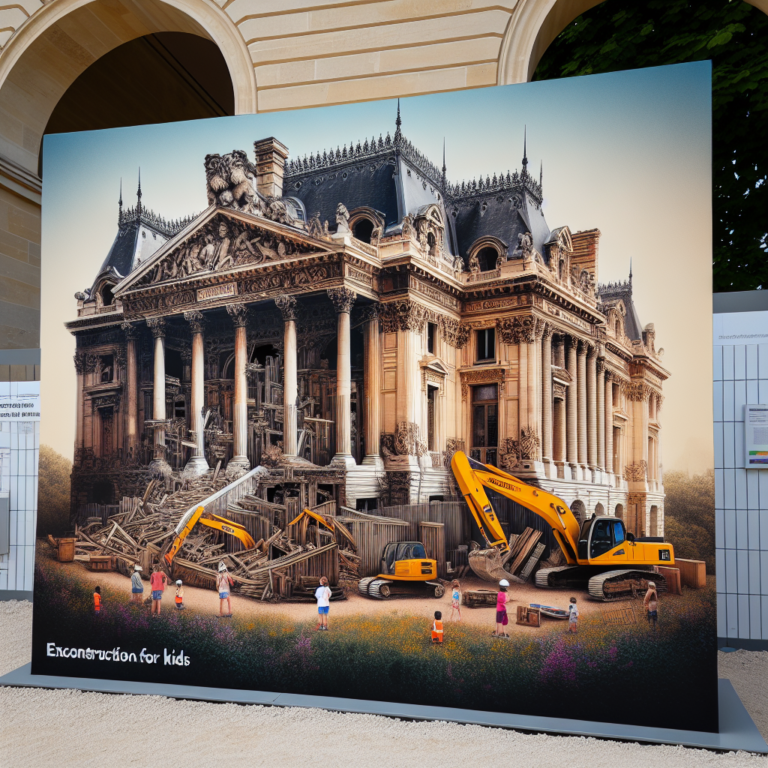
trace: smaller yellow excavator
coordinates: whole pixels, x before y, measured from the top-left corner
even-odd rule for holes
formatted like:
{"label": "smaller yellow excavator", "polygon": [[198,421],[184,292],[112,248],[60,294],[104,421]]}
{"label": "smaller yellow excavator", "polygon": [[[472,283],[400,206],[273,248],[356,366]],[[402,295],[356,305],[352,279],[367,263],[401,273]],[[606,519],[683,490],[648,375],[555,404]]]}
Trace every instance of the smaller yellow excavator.
{"label": "smaller yellow excavator", "polygon": [[529,509],[548,523],[568,565],[538,570],[535,584],[541,588],[586,587],[594,599],[604,601],[620,599],[645,591],[649,580],[655,581],[660,592],[666,590],[666,579],[652,571],[653,566],[674,566],[674,551],[672,545],[660,538],[635,538],[626,528],[622,519],[608,516],[594,516],[580,524],[565,502],[553,494],[525,482],[491,465],[485,465],[468,457],[462,452],[457,452],[452,459],[451,466],[460,489],[487,544],[487,549],[470,553],[470,565],[475,573],[491,580],[502,578],[520,580],[503,570],[503,554],[510,549],[502,528],[484,489],[489,488]]}
{"label": "smaller yellow excavator", "polygon": [[432,596],[438,599],[444,595],[445,588],[437,579],[437,561],[427,557],[423,543],[411,541],[405,542],[391,542],[386,545],[381,560],[381,572],[376,576],[361,579],[358,584],[358,590],[363,596],[380,599],[387,599],[393,596]]}
{"label": "smaller yellow excavator", "polygon": [[209,518],[204,516],[205,508],[200,505],[194,512],[186,514],[180,521],[175,530],[175,536],[168,550],[163,557],[169,568],[175,556],[181,548],[188,535],[198,523],[204,526],[221,531],[240,540],[247,549],[253,548],[256,544],[244,526],[214,514]]}

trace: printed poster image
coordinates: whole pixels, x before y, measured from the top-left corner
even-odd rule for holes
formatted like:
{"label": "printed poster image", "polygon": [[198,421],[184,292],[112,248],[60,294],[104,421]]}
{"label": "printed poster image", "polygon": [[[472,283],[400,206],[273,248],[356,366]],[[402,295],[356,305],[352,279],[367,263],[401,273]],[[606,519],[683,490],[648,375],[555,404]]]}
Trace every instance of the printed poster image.
{"label": "printed poster image", "polygon": [[768,464],[768,405],[744,405],[745,429],[745,443],[746,468],[763,466]]}
{"label": "printed poster image", "polygon": [[696,64],[335,107],[46,137],[43,245],[43,366],[40,471],[41,500],[35,575],[33,673],[306,694],[705,731],[718,730],[714,577],[714,505],[681,503],[692,488],[705,500],[713,477],[711,370],[710,65]]}

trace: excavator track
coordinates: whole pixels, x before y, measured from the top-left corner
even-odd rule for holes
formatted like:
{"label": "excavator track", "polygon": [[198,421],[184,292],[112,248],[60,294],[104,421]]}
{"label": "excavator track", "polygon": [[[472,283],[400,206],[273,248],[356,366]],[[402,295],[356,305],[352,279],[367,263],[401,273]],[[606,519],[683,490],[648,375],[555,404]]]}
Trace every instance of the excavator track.
{"label": "excavator track", "polygon": [[[565,581],[566,574],[562,573],[565,571],[578,569],[578,566],[561,566],[552,568],[540,569],[535,576],[535,583],[538,588],[556,588],[559,586],[566,586],[566,584],[558,584],[557,581]],[[558,574],[563,574],[561,578]]]}
{"label": "excavator track", "polygon": [[361,579],[358,583],[358,591],[361,595],[365,596],[369,596],[369,587],[372,582],[377,578],[375,577],[369,577]]}
{"label": "excavator track", "polygon": [[373,579],[370,583],[368,589],[368,596],[377,599],[387,599],[391,596],[389,586],[393,582],[382,579]]}
{"label": "excavator track", "polygon": [[658,592],[667,592],[666,579],[653,571],[628,569],[607,571],[589,579],[588,588],[590,596],[594,599],[605,602],[629,599],[637,597],[644,594],[648,587],[648,582],[652,581],[656,584]]}

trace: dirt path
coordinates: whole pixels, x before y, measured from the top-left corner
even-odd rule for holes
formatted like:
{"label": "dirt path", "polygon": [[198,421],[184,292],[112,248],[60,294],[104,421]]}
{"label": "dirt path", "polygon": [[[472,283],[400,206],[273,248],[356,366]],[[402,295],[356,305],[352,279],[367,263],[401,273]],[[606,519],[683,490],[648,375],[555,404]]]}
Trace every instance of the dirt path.
{"label": "dirt path", "polygon": [[[431,620],[436,610],[443,612],[443,620],[450,623],[451,611],[450,592],[442,598],[394,598],[387,600],[372,600],[353,593],[345,600],[331,602],[329,624],[335,618],[363,614],[372,615],[397,613],[418,616]],[[577,597],[580,614],[583,618],[602,613],[606,605],[589,599],[586,593],[556,590],[545,591],[530,585],[513,584],[510,588],[508,602],[509,623],[507,632],[537,633],[536,628],[515,625],[516,606],[534,603],[545,604],[565,609],[571,596]],[[315,619],[317,612],[314,603],[270,603],[232,594],[231,602],[233,615],[254,618],[266,615],[281,615],[292,621]],[[125,593],[126,602],[130,600],[130,579],[116,572],[91,572],[79,563],[57,564],[75,575],[78,579]],[[207,615],[219,614],[219,602],[217,594],[210,590],[184,586],[184,601],[187,610]],[[492,632],[495,628],[495,606],[472,608],[461,605],[461,620],[472,625],[485,626]],[[493,584],[472,577],[461,580],[462,589],[495,589]],[[170,584],[163,596],[161,611],[174,611],[175,586]],[[544,618],[543,627],[566,629],[567,623],[561,620]],[[38,543],[38,556],[44,556],[53,562],[50,549],[45,543]],[[637,616],[641,615],[643,610],[641,601],[632,601]],[[145,582],[144,598],[149,597],[149,583]],[[663,601],[681,599],[676,596],[664,596]],[[623,601],[622,606],[631,604]]]}

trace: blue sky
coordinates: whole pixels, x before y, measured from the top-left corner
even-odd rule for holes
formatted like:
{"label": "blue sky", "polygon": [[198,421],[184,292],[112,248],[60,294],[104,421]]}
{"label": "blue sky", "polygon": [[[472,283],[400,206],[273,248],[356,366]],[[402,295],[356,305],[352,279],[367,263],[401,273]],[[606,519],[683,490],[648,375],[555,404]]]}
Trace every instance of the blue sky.
{"label": "blue sky", "polygon": [[[445,139],[448,177],[453,182],[520,168],[524,133],[527,129],[529,168],[535,174],[544,162],[545,217],[551,228],[567,224],[573,231],[598,227],[601,231],[599,281],[625,279],[632,258],[640,320],[656,324],[658,344],[666,348],[665,364],[676,369],[668,388],[672,397],[685,376],[678,367],[688,363],[690,348],[681,318],[675,314],[681,284],[688,286],[687,317],[704,323],[703,309],[711,313],[711,70],[709,61],[640,70],[401,99],[402,132],[439,167]],[[206,208],[204,155],[242,149],[252,156],[254,140],[274,135],[285,144],[293,157],[394,131],[396,100],[306,110],[48,136],[44,144],[43,247],[43,356],[71,367],[72,340],[61,324],[75,314],[74,292],[89,287],[115,236],[120,178],[125,206],[135,204],[137,173],[140,166],[144,204],[167,218],[186,216]],[[711,449],[689,441],[676,447],[672,438],[670,460],[681,468],[711,465]],[[43,425],[43,439],[63,453],[73,431],[68,423]],[[43,404],[72,403],[75,394],[46,388],[43,383]],[[707,394],[684,407],[679,427],[701,407],[710,408]],[[709,336],[701,349],[709,356]],[[674,427],[678,417],[667,414]]]}

